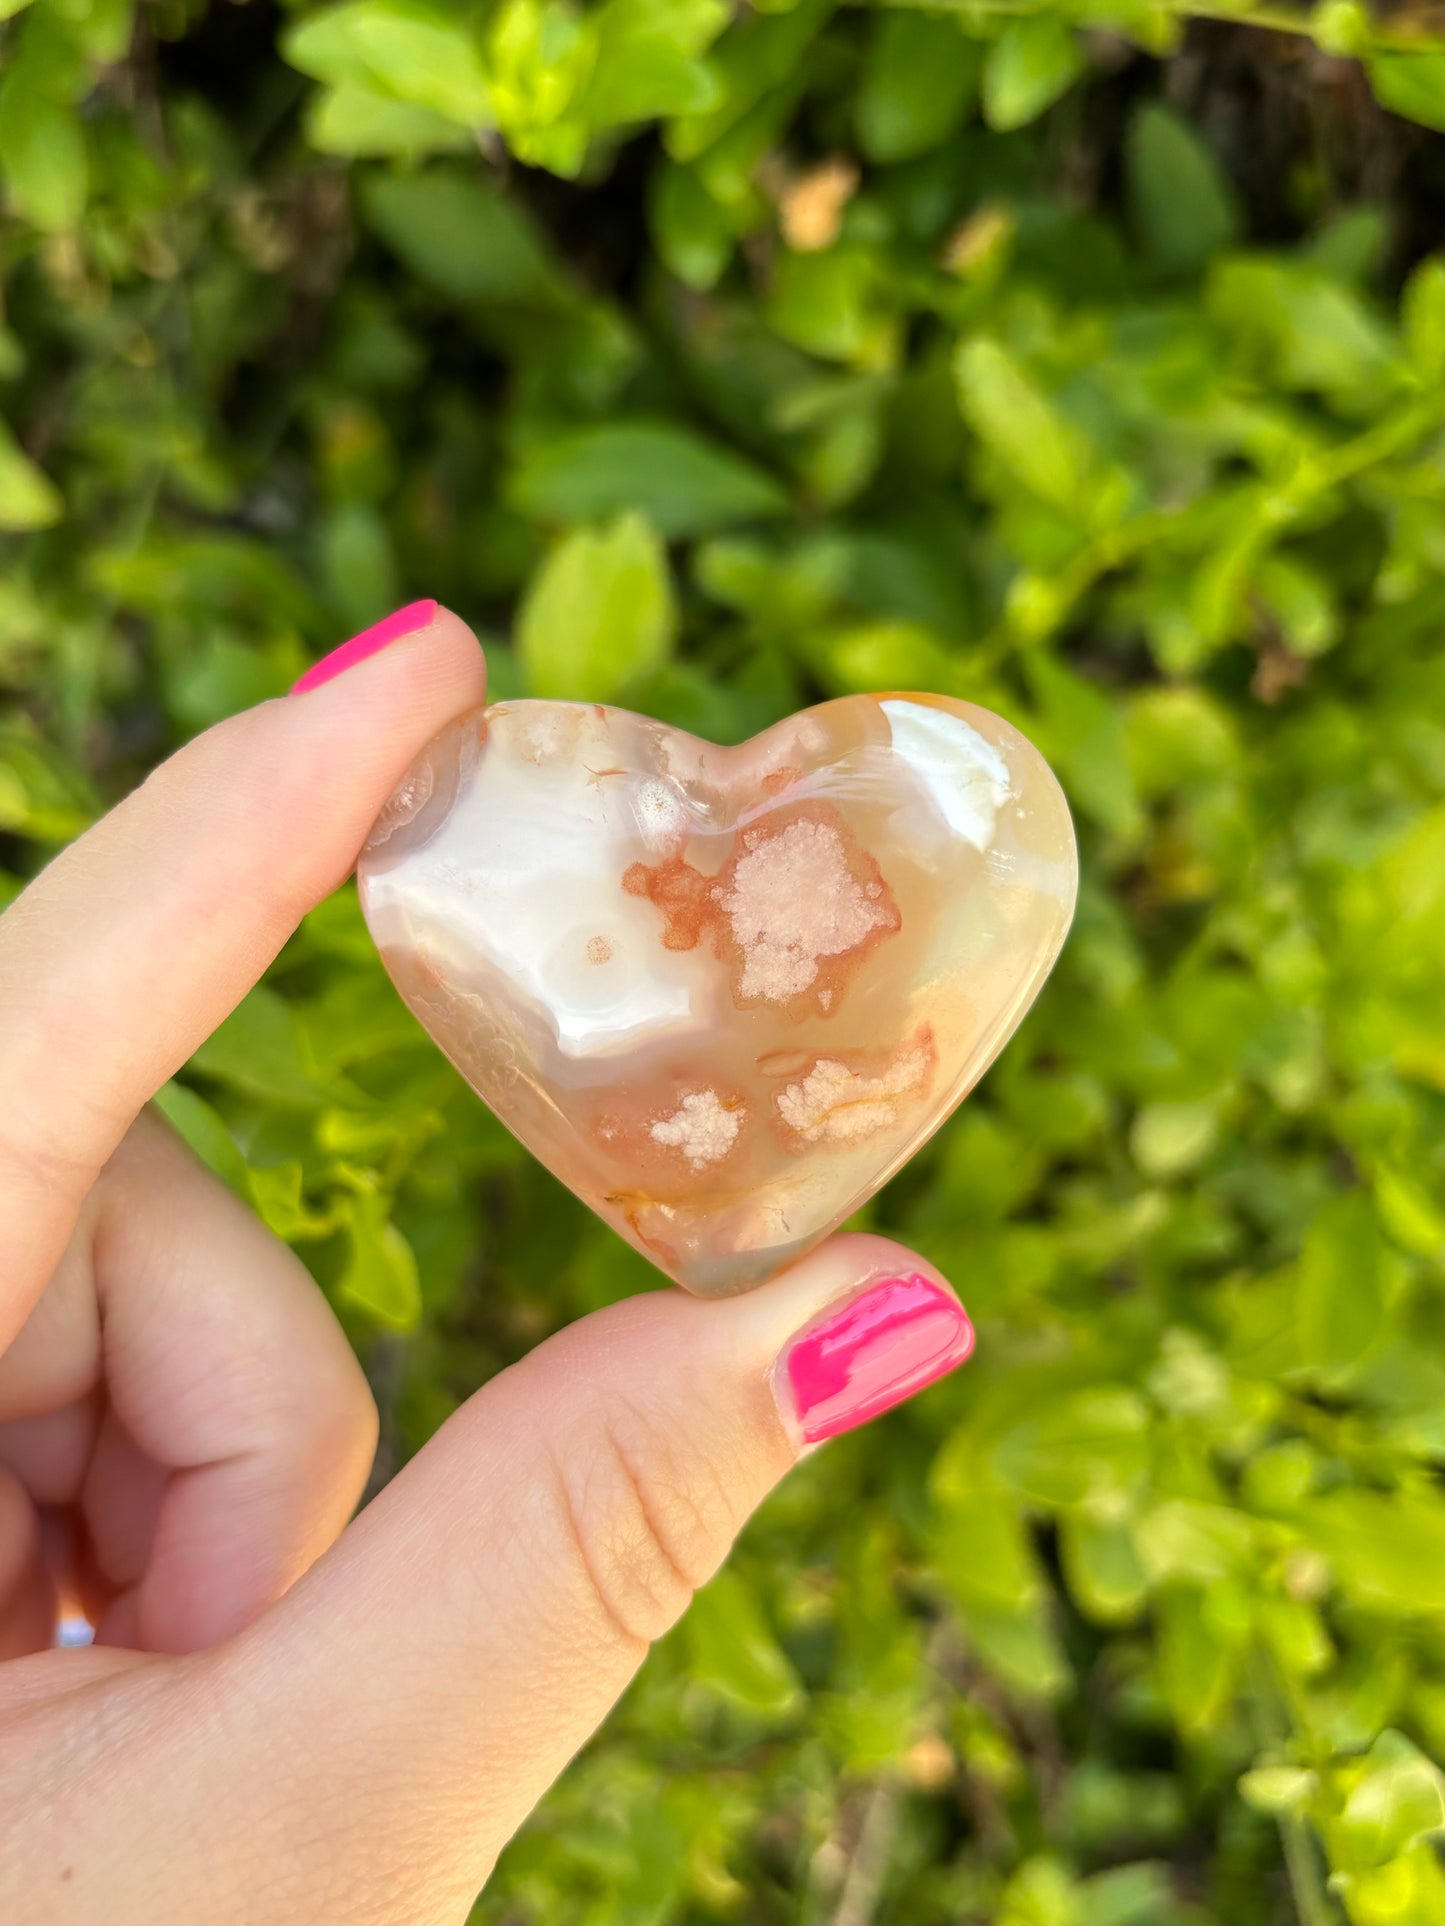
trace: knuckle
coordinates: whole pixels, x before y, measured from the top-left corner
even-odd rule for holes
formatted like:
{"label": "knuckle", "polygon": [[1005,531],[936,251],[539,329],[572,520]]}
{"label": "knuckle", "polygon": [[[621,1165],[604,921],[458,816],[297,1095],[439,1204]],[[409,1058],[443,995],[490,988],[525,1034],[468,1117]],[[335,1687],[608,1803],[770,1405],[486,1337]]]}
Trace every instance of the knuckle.
{"label": "knuckle", "polygon": [[[0,1124],[0,1168],[7,1186],[13,1186],[35,1196],[49,1199],[59,1196],[79,1199],[91,1188],[101,1171],[101,1163],[85,1150],[62,1141],[32,1117],[23,1128],[13,1119]],[[94,1138],[98,1141],[115,1126],[113,1119],[97,1116]],[[7,1066],[0,1066],[0,1085],[25,1087],[20,1076],[10,1077]]]}
{"label": "knuckle", "polygon": [[372,1389],[352,1349],[338,1329],[332,1354],[320,1367],[313,1366],[308,1396],[313,1461],[332,1467],[334,1489],[348,1515],[358,1499],[372,1469],[380,1433],[379,1412]]}
{"label": "knuckle", "polygon": [[557,1487],[565,1529],[576,1554],[598,1617],[619,1640],[631,1645],[649,1645],[677,1623],[697,1590],[713,1575],[730,1545],[740,1521],[724,1485],[702,1455],[662,1432],[639,1411],[597,1404],[570,1436],[565,1458],[557,1462]]}

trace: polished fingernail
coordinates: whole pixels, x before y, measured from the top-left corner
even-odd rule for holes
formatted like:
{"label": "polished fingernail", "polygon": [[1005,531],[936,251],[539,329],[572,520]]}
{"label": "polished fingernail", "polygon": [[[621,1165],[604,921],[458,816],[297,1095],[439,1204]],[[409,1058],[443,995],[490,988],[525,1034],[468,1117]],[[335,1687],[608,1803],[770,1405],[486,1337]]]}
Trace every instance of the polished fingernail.
{"label": "polished fingernail", "polygon": [[874,1283],[803,1331],[786,1350],[774,1379],[775,1394],[791,1406],[785,1413],[806,1444],[817,1443],[858,1426],[918,1392],[969,1358],[974,1346],[974,1330],[961,1304],[943,1285],[918,1273]]}
{"label": "polished fingernail", "polygon": [[302,693],[328,682],[361,661],[379,652],[393,642],[428,627],[435,618],[438,606],[436,600],[428,599],[412,603],[396,611],[333,650],[310,668],[293,685],[291,693]]}

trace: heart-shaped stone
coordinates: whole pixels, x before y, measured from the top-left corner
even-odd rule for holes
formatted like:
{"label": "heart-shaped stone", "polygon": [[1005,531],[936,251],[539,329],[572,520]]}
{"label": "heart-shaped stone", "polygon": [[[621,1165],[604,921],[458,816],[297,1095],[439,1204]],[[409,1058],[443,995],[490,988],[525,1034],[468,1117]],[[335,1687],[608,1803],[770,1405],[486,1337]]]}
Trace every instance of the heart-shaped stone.
{"label": "heart-shaped stone", "polygon": [[973,1087],[1029,1007],[1061,947],[1076,895],[1076,854],[1068,808],[1051,770],[1031,743],[995,714],[935,695],[851,696],[796,715],[737,748],[723,748],[617,708],[541,701],[504,702],[453,723],[418,758],[378,821],[359,865],[361,899],[372,935],[402,996],[461,1072],[513,1133],[605,1220],[680,1284],[709,1295],[755,1286],[822,1239],[902,1165]]}

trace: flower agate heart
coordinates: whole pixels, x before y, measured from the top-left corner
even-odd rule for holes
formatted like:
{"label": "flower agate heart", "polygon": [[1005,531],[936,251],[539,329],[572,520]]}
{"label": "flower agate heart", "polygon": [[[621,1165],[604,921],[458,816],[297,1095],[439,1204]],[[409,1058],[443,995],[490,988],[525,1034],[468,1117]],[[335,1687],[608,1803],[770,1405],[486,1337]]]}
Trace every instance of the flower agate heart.
{"label": "flower agate heart", "polygon": [[708,1295],[757,1285],[822,1239],[880,1186],[938,1127],[987,1068],[1036,995],[1064,940],[1076,892],[1076,850],[1066,800],[1044,759],[1014,728],[990,712],[942,696],[852,696],[798,714],[737,748],[723,748],[617,708],[541,701],[504,702],[455,722],[420,755],[379,819],[358,866],[362,903],[373,938],[405,1001],[496,1115],[597,1213],[681,1285]]}

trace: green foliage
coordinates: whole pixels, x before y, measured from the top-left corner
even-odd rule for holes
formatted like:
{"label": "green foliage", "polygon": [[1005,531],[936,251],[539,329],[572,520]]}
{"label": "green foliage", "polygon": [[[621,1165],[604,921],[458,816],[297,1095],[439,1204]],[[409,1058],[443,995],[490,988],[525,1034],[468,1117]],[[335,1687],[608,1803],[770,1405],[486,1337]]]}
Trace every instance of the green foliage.
{"label": "green foliage", "polygon": [[[286,687],[309,658],[408,595],[439,595],[485,632],[495,692],[617,699],[731,741],[822,695],[922,685],[1000,707],[1054,759],[1076,807],[1085,871],[1077,926],[1046,997],[967,1107],[869,1211],[955,1278],[980,1327],[977,1360],[918,1404],[804,1462],[505,1861],[477,1919],[503,1926],[1008,1922],[1008,1926],[1424,1926],[1445,1916],[1438,1852],[1445,1723],[1445,605],[1445,258],[1431,254],[1445,165],[1445,54],[1416,16],[1337,1],[1258,17],[1321,50],[1299,62],[1247,24],[1189,28],[1177,0],[1050,8],[660,0],[348,0],[274,16],[258,8],[0,0],[0,690],[0,898],[187,734]],[[347,890],[313,913],[271,973],[159,1101],[200,1155],[304,1256],[373,1369],[397,1450],[415,1449],[462,1398],[551,1327],[649,1282],[648,1271],[542,1174],[462,1087],[395,1000]]]}
{"label": "green foliage", "polygon": [[676,617],[665,549],[644,518],[632,513],[600,533],[578,532],[562,543],[536,574],[518,618],[518,650],[531,688],[537,695],[576,700],[606,701],[620,694],[638,677],[659,666],[671,648]]}

